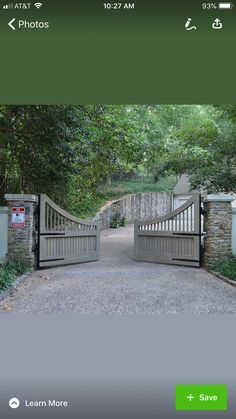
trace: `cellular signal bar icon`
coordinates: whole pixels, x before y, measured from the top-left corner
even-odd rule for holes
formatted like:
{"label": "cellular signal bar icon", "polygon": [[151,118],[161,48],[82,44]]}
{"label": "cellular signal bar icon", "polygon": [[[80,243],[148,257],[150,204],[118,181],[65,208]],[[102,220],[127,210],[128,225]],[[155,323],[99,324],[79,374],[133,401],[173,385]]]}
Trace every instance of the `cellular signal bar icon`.
{"label": "cellular signal bar icon", "polygon": [[9,10],[13,9],[13,3],[9,4],[3,5],[3,9],[5,10]]}

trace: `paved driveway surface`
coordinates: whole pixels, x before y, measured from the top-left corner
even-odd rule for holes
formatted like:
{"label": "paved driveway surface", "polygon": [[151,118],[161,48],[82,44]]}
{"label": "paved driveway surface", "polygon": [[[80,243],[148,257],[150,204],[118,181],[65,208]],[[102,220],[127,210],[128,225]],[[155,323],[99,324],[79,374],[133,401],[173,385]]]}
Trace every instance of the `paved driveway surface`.
{"label": "paved driveway surface", "polygon": [[171,313],[199,314],[208,313],[236,313],[236,288],[219,280],[203,269],[189,268],[178,266],[172,266],[141,262],[134,262],[133,257],[133,226],[103,231],[101,241],[101,261],[37,271],[26,278],[12,295],[0,302],[0,311],[32,313],[91,313],[95,314],[116,313],[125,314],[158,313],[162,314]]}

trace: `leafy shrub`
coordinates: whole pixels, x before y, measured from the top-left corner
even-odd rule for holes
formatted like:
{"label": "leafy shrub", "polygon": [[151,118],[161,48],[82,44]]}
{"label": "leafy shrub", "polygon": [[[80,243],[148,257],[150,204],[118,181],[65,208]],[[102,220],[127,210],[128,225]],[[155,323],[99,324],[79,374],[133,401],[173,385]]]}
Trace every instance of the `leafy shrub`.
{"label": "leafy shrub", "polygon": [[114,214],[112,220],[110,224],[110,228],[117,228],[122,227],[128,225],[128,221],[125,217],[121,217],[120,214]]}
{"label": "leafy shrub", "polygon": [[232,280],[236,281],[236,258],[230,258],[222,262],[216,264],[212,266],[212,270],[213,270],[220,273],[224,276]]}
{"label": "leafy shrub", "polygon": [[123,217],[122,219],[121,217],[120,226],[127,226],[128,224],[128,219],[126,217]]}
{"label": "leafy shrub", "polygon": [[11,262],[10,262],[0,265],[0,291],[4,290],[5,289],[10,286],[12,282],[16,279],[16,277],[28,271],[30,271],[30,268],[28,264],[20,260],[17,261]]}

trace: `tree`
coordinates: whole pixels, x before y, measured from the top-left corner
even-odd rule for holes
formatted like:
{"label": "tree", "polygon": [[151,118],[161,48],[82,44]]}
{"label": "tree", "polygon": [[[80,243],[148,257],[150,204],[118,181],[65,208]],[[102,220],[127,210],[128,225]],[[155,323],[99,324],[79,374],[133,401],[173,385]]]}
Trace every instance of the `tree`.
{"label": "tree", "polygon": [[60,205],[69,210],[73,209],[75,213],[81,212],[83,206],[97,199],[97,187],[115,173],[145,170],[157,179],[162,175],[189,173],[192,188],[202,186],[211,191],[229,191],[236,190],[236,106],[230,105],[218,106],[202,105],[125,105],[41,106],[0,106],[0,196],[2,200],[4,192],[19,193],[46,193]]}
{"label": "tree", "polygon": [[6,106],[0,108],[0,182],[2,197],[5,192],[20,193],[47,193],[60,204],[69,209],[71,205],[77,206],[87,193],[93,193],[98,185],[108,176],[127,165],[137,166],[137,159],[131,153],[132,147],[130,142],[135,141],[135,126],[132,122],[126,107],[121,106],[87,105],[85,106]]}
{"label": "tree", "polygon": [[211,192],[231,192],[236,190],[236,107],[232,106],[223,106],[219,107],[207,106],[202,106],[199,116],[195,121],[190,117],[184,126],[178,131],[175,134],[174,138],[180,141],[179,151],[182,150],[175,160],[170,158],[169,163],[175,171],[183,173],[189,173],[191,186],[194,189],[202,187]]}
{"label": "tree", "polygon": [[6,106],[2,111],[0,117],[0,141],[1,149],[0,153],[1,169],[1,176],[4,177],[4,184],[1,190],[19,193],[48,193],[54,196],[59,195],[61,186],[68,182],[70,174],[73,172],[73,166],[75,158],[73,151],[73,143],[77,127],[77,121],[75,109],[69,106]]}

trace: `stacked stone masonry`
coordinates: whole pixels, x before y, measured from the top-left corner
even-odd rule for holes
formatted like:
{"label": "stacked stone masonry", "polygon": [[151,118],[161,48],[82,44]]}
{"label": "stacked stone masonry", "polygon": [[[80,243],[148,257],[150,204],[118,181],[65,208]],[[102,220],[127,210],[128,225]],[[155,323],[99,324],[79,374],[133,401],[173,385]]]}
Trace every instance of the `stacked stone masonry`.
{"label": "stacked stone masonry", "polygon": [[166,214],[172,210],[172,193],[160,192],[152,192],[148,193],[142,193],[129,195],[119,200],[114,201],[104,206],[96,216],[91,220],[96,221],[100,220],[102,229],[109,229],[114,215],[118,215],[122,218],[125,217],[129,223],[134,223],[135,220],[140,220],[144,221],[157,218],[158,217]]}
{"label": "stacked stone masonry", "polygon": [[216,263],[222,261],[227,258],[232,256],[232,210],[231,201],[234,199],[224,198],[207,199],[204,205],[205,212],[204,223],[204,231],[206,232],[205,241],[204,262],[206,266],[211,266]]}
{"label": "stacked stone masonry", "polygon": [[[35,268],[37,265],[37,210],[38,198],[33,195],[5,195],[5,199],[7,200],[8,204],[8,247],[7,260],[11,261],[16,260],[20,260],[28,264],[30,267]],[[13,207],[25,207],[25,228],[13,229],[11,226],[11,211]]]}

